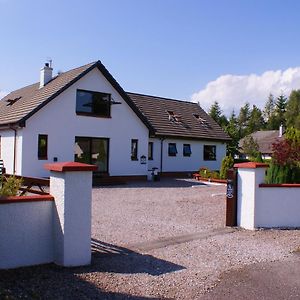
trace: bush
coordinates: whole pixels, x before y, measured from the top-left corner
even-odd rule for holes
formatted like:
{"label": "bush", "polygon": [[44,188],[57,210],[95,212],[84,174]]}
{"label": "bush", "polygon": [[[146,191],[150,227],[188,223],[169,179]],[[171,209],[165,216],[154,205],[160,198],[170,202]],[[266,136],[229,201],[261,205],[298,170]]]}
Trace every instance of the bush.
{"label": "bush", "polygon": [[289,128],[286,134],[285,139],[275,142],[272,146],[273,154],[271,163],[269,169],[267,170],[266,181],[268,183],[300,183],[300,131],[293,128]]}
{"label": "bush", "polygon": [[16,196],[20,187],[22,186],[22,179],[18,179],[14,176],[12,176],[5,178],[3,175],[1,178],[1,185],[0,192],[0,196]]}
{"label": "bush", "polygon": [[279,165],[272,162],[267,170],[266,179],[266,183],[282,184],[283,183],[300,183],[300,168],[296,167],[292,167],[287,165]]}
{"label": "bush", "polygon": [[211,172],[208,168],[202,167],[201,169],[200,167],[199,174],[200,176],[204,178],[211,178]]}
{"label": "bush", "polygon": [[225,156],[222,161],[222,163],[220,173],[220,178],[222,179],[226,179],[227,175],[227,171],[231,168],[233,167],[234,163],[234,159],[230,156]]}

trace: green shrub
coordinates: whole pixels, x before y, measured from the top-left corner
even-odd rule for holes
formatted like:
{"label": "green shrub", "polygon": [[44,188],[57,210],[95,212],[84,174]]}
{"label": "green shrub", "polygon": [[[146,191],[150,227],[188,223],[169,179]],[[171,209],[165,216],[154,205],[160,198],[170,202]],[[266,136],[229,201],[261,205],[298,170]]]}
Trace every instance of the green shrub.
{"label": "green shrub", "polygon": [[220,178],[222,179],[226,179],[227,175],[227,171],[231,168],[233,167],[234,163],[234,159],[230,156],[225,156],[222,161],[222,163],[220,173]]}
{"label": "green shrub", "polygon": [[292,167],[288,165],[279,165],[272,162],[267,170],[266,179],[266,183],[272,184],[271,183],[277,184],[288,183],[300,183],[300,168],[298,167]]}
{"label": "green shrub", "polygon": [[200,167],[199,174],[200,176],[204,178],[211,178],[211,172],[208,168],[202,167],[201,169]]}
{"label": "green shrub", "polygon": [[220,179],[220,175],[218,171],[212,171],[210,175],[212,176],[209,178],[216,179]]}
{"label": "green shrub", "polygon": [[11,176],[6,178],[5,179],[3,175],[1,178],[1,185],[0,192],[0,196],[16,196],[20,187],[22,186],[22,179],[19,179],[14,176]]}

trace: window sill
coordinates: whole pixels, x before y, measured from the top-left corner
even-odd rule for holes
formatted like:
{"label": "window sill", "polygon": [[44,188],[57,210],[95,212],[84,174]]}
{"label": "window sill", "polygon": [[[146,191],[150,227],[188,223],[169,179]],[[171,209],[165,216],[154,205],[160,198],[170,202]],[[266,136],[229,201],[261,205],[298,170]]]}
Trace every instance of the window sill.
{"label": "window sill", "polygon": [[132,161],[138,161],[138,158],[131,158]]}
{"label": "window sill", "polygon": [[48,158],[46,157],[38,157],[38,160],[48,160]]}
{"label": "window sill", "polygon": [[76,115],[83,116],[92,117],[99,118],[110,119],[113,117],[109,116],[101,115],[89,113],[77,112],[76,111]]}

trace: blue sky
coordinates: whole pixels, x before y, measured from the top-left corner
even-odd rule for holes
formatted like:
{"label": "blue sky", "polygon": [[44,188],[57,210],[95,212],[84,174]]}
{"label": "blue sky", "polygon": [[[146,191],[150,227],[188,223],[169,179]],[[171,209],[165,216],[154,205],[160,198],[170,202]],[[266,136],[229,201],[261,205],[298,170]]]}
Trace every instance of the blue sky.
{"label": "blue sky", "polygon": [[[0,92],[7,92],[37,81],[39,77],[39,71],[48,56],[53,59],[54,71],[64,71],[100,59],[125,90],[174,98],[198,101],[205,106],[215,100],[219,101],[225,111],[233,106],[226,97],[233,97],[235,88],[243,83],[243,91],[252,86],[248,94],[243,92],[235,99],[236,106],[245,101],[261,103],[267,91],[277,93],[281,90],[286,93],[300,84],[300,45],[299,36],[300,20],[299,16],[300,1],[254,0],[206,0],[156,0],[62,1],[0,0]],[[254,91],[263,87],[264,91],[257,95]],[[256,80],[249,82],[249,77],[257,76]],[[267,77],[267,84],[263,74],[268,70]],[[292,71],[284,73],[287,69]]]}

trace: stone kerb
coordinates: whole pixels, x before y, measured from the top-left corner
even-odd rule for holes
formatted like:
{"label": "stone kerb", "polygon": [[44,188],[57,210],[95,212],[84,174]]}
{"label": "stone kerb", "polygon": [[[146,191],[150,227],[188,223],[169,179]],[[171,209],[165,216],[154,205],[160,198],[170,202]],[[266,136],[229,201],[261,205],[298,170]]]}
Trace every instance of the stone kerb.
{"label": "stone kerb", "polygon": [[55,199],[54,224],[54,259],[55,263],[65,266],[77,266],[90,264],[91,260],[91,209],[92,187],[92,171],[97,170],[97,166],[74,162],[62,162],[60,163],[45,164],[45,168],[50,171],[50,193]]}

